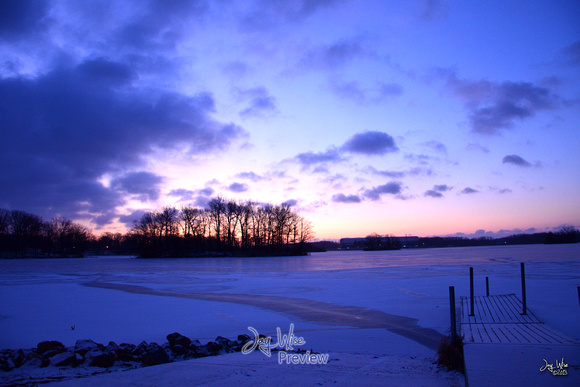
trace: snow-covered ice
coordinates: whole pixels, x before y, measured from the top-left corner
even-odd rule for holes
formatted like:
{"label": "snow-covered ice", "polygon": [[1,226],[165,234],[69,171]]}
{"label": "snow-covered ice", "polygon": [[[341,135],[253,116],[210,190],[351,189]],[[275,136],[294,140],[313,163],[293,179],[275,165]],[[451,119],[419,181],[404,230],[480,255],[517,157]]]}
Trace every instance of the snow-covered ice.
{"label": "snow-covered ice", "polygon": [[[142,341],[164,343],[166,334],[177,332],[205,343],[219,335],[234,339],[252,327],[262,334],[275,336],[278,326],[284,333],[294,323],[295,333],[307,340],[303,348],[331,355],[328,365],[282,365],[258,352],[248,355],[238,353],[117,373],[116,384],[140,384],[162,378],[167,385],[188,381],[215,383],[232,382],[246,384],[283,378],[287,382],[299,381],[347,384],[361,381],[365,384],[384,384],[386,380],[395,385],[463,385],[463,375],[439,370],[434,364],[436,352],[411,337],[383,327],[367,327],[329,317],[328,313],[348,313],[350,318],[365,317],[365,311],[371,310],[415,320],[416,325],[442,335],[449,331],[448,286],[455,286],[457,295],[469,295],[468,267],[475,267],[476,294],[485,294],[485,277],[489,275],[491,294],[520,293],[519,262],[525,262],[529,309],[541,320],[575,339],[580,339],[580,310],[577,289],[580,284],[580,245],[516,246],[411,250],[376,252],[339,252],[319,253],[306,257],[176,259],[139,260],[128,257],[102,257],[79,259],[23,260],[0,260],[0,348],[30,348],[44,340],[58,340],[71,347],[80,338],[105,343],[111,341],[137,344]],[[296,305],[311,305],[311,315],[283,307],[290,300]],[[108,375],[90,377],[90,384],[106,384]],[[124,291],[122,286],[146,288],[147,292]],[[91,284],[112,284],[109,288],[85,286]],[[570,364],[580,364],[580,359],[564,359]],[[75,379],[72,384],[87,383],[89,379]],[[216,301],[209,298],[186,295],[215,295]],[[324,309],[325,319],[314,318]],[[543,363],[540,357],[537,361],[538,370]],[[277,303],[265,305],[264,300]],[[332,311],[323,305],[333,305]],[[568,371],[580,373],[580,368]]]}

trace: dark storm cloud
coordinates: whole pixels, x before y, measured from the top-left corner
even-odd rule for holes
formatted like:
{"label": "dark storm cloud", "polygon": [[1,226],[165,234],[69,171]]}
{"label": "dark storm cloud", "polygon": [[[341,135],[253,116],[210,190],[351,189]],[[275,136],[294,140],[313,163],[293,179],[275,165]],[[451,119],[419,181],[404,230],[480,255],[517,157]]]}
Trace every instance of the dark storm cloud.
{"label": "dark storm cloud", "polygon": [[504,82],[498,83],[485,80],[473,81],[459,79],[453,71],[441,69],[435,71],[436,76],[445,79],[449,88],[459,97],[463,100],[468,111],[468,117],[472,130],[477,133],[490,135],[499,134],[502,130],[512,128],[515,122],[530,118],[540,111],[552,109],[560,103],[560,98],[552,93],[549,88],[538,86],[528,82]]}
{"label": "dark storm cloud", "polygon": [[399,182],[394,182],[394,181],[364,191],[364,196],[369,199],[375,201],[380,199],[381,195],[386,194],[396,195],[401,193],[402,189],[402,184]]}
{"label": "dark storm cloud", "polygon": [[353,136],[344,143],[341,149],[348,152],[370,155],[383,155],[387,153],[394,152],[399,150],[395,143],[393,137],[384,132],[372,131],[367,131],[369,132],[358,133]]}
{"label": "dark storm cloud", "polygon": [[332,200],[333,202],[342,203],[359,203],[362,201],[360,197],[356,195],[346,195],[342,193],[340,193],[332,196]]}
{"label": "dark storm cloud", "polygon": [[40,0],[2,0],[0,3],[0,40],[12,41],[13,40],[21,40],[45,29],[46,25],[45,16],[48,9],[46,1]]}
{"label": "dark storm cloud", "polygon": [[248,185],[247,185],[243,183],[234,182],[227,187],[228,190],[235,193],[239,193],[248,191],[249,189]]}
{"label": "dark storm cloud", "polygon": [[143,201],[150,200],[158,200],[160,193],[160,189],[159,187],[163,181],[162,177],[149,172],[141,171],[143,172],[136,172],[128,173],[121,177],[115,179],[111,181],[111,187],[119,191],[131,194],[138,195],[139,199]]}
{"label": "dark storm cloud", "polygon": [[404,92],[401,85],[395,83],[389,84],[378,83],[380,84],[375,88],[370,89],[361,87],[357,81],[344,82],[336,80],[332,80],[330,83],[330,89],[337,97],[345,99],[350,99],[360,104],[368,104],[379,103],[388,98],[395,97],[400,95]]}
{"label": "dark storm cloud", "polygon": [[136,75],[126,65],[100,58],[80,62],[76,67],[57,68],[36,78],[17,77],[0,79],[0,111],[3,139],[0,143],[0,165],[4,166],[0,180],[0,202],[5,207],[25,209],[44,215],[59,213],[74,218],[74,214],[83,211],[102,213],[123,203],[123,197],[115,187],[126,192],[131,191],[130,181],[119,180],[117,185],[107,188],[98,183],[97,179],[107,173],[116,178],[125,169],[138,169],[153,147],[160,150],[187,147],[192,154],[221,150],[246,133],[236,125],[219,123],[211,118],[215,102],[210,94],[204,93],[193,96],[139,89],[131,85]]}
{"label": "dark storm cloud", "polygon": [[277,113],[277,103],[275,97],[273,97],[265,87],[258,87],[244,90],[238,90],[237,93],[240,98],[244,100],[248,100],[248,106],[238,114],[243,117],[261,117],[272,114]]}
{"label": "dark storm cloud", "polygon": [[531,163],[521,157],[522,156],[516,155],[507,155],[503,158],[502,163],[505,164],[511,164],[516,165],[522,167],[531,167]]}
{"label": "dark storm cloud", "polygon": [[466,187],[460,192],[463,194],[471,194],[478,193],[479,191],[470,187]]}

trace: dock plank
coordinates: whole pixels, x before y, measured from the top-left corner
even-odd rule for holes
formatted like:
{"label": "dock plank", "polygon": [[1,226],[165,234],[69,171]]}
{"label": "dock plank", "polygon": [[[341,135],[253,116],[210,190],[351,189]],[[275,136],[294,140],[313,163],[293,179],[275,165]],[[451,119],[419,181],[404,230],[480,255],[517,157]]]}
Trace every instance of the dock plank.
{"label": "dock plank", "polygon": [[523,307],[521,302],[514,293],[509,295],[476,296],[474,300],[475,304],[475,316],[469,316],[470,301],[469,297],[461,297],[461,314],[460,334],[463,335],[466,343],[493,343],[542,344],[575,344],[575,341],[543,324],[529,309],[526,315],[522,315]]}
{"label": "dock plank", "polygon": [[[544,358],[564,358],[571,360],[580,358],[580,343],[543,323],[529,309],[523,314],[523,305],[514,293],[505,295],[475,296],[475,316],[469,316],[470,301],[469,297],[461,297],[460,302],[461,308],[460,335],[463,335],[466,381],[470,387],[487,386],[495,384],[500,379],[507,385],[550,385],[557,380],[558,385],[579,386],[580,373],[568,374],[565,379],[555,379],[547,372],[539,372]],[[504,367],[499,365],[511,364],[512,359],[526,357],[526,362],[521,364],[522,370],[516,369],[506,374]],[[518,376],[510,379],[511,374]]]}

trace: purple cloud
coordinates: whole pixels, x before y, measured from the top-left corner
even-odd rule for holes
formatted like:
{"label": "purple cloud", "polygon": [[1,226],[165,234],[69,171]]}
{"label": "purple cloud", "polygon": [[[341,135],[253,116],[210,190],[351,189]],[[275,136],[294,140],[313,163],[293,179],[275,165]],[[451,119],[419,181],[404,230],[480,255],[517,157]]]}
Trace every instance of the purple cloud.
{"label": "purple cloud", "polygon": [[332,200],[333,202],[342,203],[359,203],[362,201],[360,197],[356,195],[346,195],[342,193],[340,193],[332,196]]}
{"label": "purple cloud", "polygon": [[353,136],[344,143],[341,149],[347,152],[370,155],[383,155],[387,153],[395,152],[399,150],[395,143],[393,137],[384,132],[372,131],[366,131],[368,132],[358,133]]}
{"label": "purple cloud", "polygon": [[399,182],[390,182],[383,185],[378,186],[368,190],[364,191],[364,196],[369,199],[375,201],[380,199],[381,195],[386,194],[396,195],[401,193],[402,189],[402,184]]}
{"label": "purple cloud", "polygon": [[531,167],[531,164],[520,156],[515,154],[513,155],[508,155],[503,158],[502,163],[505,164],[511,164],[522,167]]}

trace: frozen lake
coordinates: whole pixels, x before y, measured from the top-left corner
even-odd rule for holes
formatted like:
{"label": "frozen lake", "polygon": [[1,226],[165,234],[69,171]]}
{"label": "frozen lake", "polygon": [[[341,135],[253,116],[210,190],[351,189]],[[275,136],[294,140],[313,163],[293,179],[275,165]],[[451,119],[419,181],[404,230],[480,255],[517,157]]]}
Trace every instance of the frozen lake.
{"label": "frozen lake", "polygon": [[[414,321],[423,329],[444,334],[449,328],[448,286],[455,286],[457,295],[469,295],[468,267],[475,267],[476,294],[485,294],[485,276],[490,277],[491,294],[520,293],[520,262],[526,262],[528,306],[540,319],[573,338],[580,339],[580,311],[577,289],[580,284],[580,244],[570,245],[536,245],[405,250],[376,252],[361,251],[317,253],[304,257],[169,259],[136,259],[129,257],[101,257],[78,259],[50,259],[0,260],[0,348],[34,347],[41,340],[57,340],[72,346],[76,340],[89,338],[99,342],[117,341],[137,344],[143,340],[164,343],[166,334],[176,331],[195,339],[211,340],[218,336],[235,337],[253,327],[263,334],[275,335],[277,326],[286,332],[291,322],[306,340],[308,347],[320,351],[347,351],[353,353],[412,353],[425,351],[425,342],[371,325],[366,326],[344,319],[327,317],[343,311],[355,319],[365,310]],[[298,310],[301,305],[309,305],[310,313]]]}

